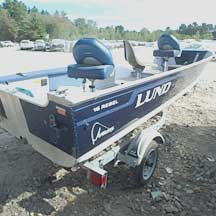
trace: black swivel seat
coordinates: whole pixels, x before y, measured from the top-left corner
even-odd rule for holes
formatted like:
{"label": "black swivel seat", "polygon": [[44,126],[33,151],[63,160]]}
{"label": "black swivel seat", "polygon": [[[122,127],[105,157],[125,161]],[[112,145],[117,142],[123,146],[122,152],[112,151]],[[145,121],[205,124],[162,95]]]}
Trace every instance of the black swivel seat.
{"label": "black swivel seat", "polygon": [[124,49],[125,59],[133,68],[133,69],[137,74],[137,78],[141,78],[141,73],[144,71],[145,67],[144,63],[140,62],[137,58],[134,51],[132,46],[130,42],[128,41],[123,41],[124,45]]}

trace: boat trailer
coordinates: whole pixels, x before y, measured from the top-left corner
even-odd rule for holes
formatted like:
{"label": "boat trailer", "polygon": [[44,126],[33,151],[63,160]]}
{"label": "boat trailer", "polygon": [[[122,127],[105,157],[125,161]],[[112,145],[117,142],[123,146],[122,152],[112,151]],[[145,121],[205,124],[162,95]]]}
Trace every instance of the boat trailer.
{"label": "boat trailer", "polygon": [[[145,185],[149,180],[154,173],[154,171],[157,165],[158,155],[158,144],[165,142],[164,138],[158,131],[164,125],[165,119],[165,111],[158,114],[151,119],[158,118],[155,123],[148,127],[140,130],[134,134],[134,131],[138,129],[136,129],[128,134],[119,141],[107,149],[103,151],[98,155],[84,163],[81,167],[87,170],[87,177],[91,183],[102,188],[106,188],[108,181],[108,172],[104,169],[105,165],[106,165],[112,161],[114,161],[114,167],[118,166],[119,162],[126,164],[128,167],[136,169],[136,179],[141,185]],[[129,141],[123,141],[126,136],[130,136]],[[119,143],[124,142],[124,145]]]}

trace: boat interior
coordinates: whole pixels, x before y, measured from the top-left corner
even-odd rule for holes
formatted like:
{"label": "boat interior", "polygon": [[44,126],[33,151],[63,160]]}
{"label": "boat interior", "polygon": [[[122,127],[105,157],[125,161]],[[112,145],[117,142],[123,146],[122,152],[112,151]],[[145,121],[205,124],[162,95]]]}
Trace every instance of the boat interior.
{"label": "boat interior", "polygon": [[124,41],[124,48],[125,60],[130,64],[130,68],[123,67],[114,65],[112,54],[109,49],[98,40],[94,38],[82,38],[74,45],[73,54],[76,64],[69,65],[67,68],[63,68],[52,70],[39,71],[28,73],[19,73],[15,75],[0,77],[0,81],[1,85],[0,89],[13,94],[22,99],[41,106],[45,106],[51,100],[59,101],[57,98],[63,98],[74,104],[81,102],[93,97],[96,97],[105,92],[110,92],[115,87],[119,86],[124,87],[129,84],[141,79],[145,82],[145,78],[168,71],[177,69],[177,68],[197,62],[207,57],[207,51],[201,50],[181,50],[180,45],[175,37],[168,34],[163,34],[158,41],[158,49],[153,51],[154,61],[148,69],[145,63],[141,62],[137,57],[133,47],[129,41]]}

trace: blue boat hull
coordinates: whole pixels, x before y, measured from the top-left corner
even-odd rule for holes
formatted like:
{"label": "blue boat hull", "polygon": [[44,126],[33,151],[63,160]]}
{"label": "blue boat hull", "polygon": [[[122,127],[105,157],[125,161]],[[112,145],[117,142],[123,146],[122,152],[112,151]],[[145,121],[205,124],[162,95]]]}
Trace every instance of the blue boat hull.
{"label": "blue boat hull", "polygon": [[[43,108],[32,104],[20,99],[28,126],[30,132],[44,140],[57,148],[78,159],[102,145],[105,147],[105,143],[124,130],[132,125],[146,116],[150,116],[156,114],[155,112],[159,112],[169,105],[171,100],[176,99],[182,95],[188,88],[193,86],[196,82],[201,73],[206,62],[200,64],[190,65],[190,67],[184,67],[180,69],[176,69],[176,72],[165,72],[164,75],[153,78],[148,81],[144,81],[129,87],[112,92],[106,95],[72,106],[64,106],[51,101],[47,107]],[[55,121],[50,123],[50,116],[54,116]],[[62,109],[65,112],[63,114],[58,112],[58,108]]]}

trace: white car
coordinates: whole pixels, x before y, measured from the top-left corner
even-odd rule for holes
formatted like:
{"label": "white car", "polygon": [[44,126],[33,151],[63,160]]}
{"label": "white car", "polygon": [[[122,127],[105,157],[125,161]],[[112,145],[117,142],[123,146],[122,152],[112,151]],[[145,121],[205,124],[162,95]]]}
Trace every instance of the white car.
{"label": "white car", "polygon": [[61,51],[61,52],[65,51],[65,40],[61,39],[53,39],[51,42],[50,47],[50,51]]}
{"label": "white car", "polygon": [[2,41],[1,44],[2,47],[13,47],[14,45],[15,44],[11,41]]}
{"label": "white car", "polygon": [[22,40],[20,43],[20,49],[23,50],[32,50],[34,47],[34,43],[32,41],[28,40]]}
{"label": "white car", "polygon": [[32,48],[36,51],[46,51],[46,44],[44,40],[36,40],[34,44],[34,48]]}

